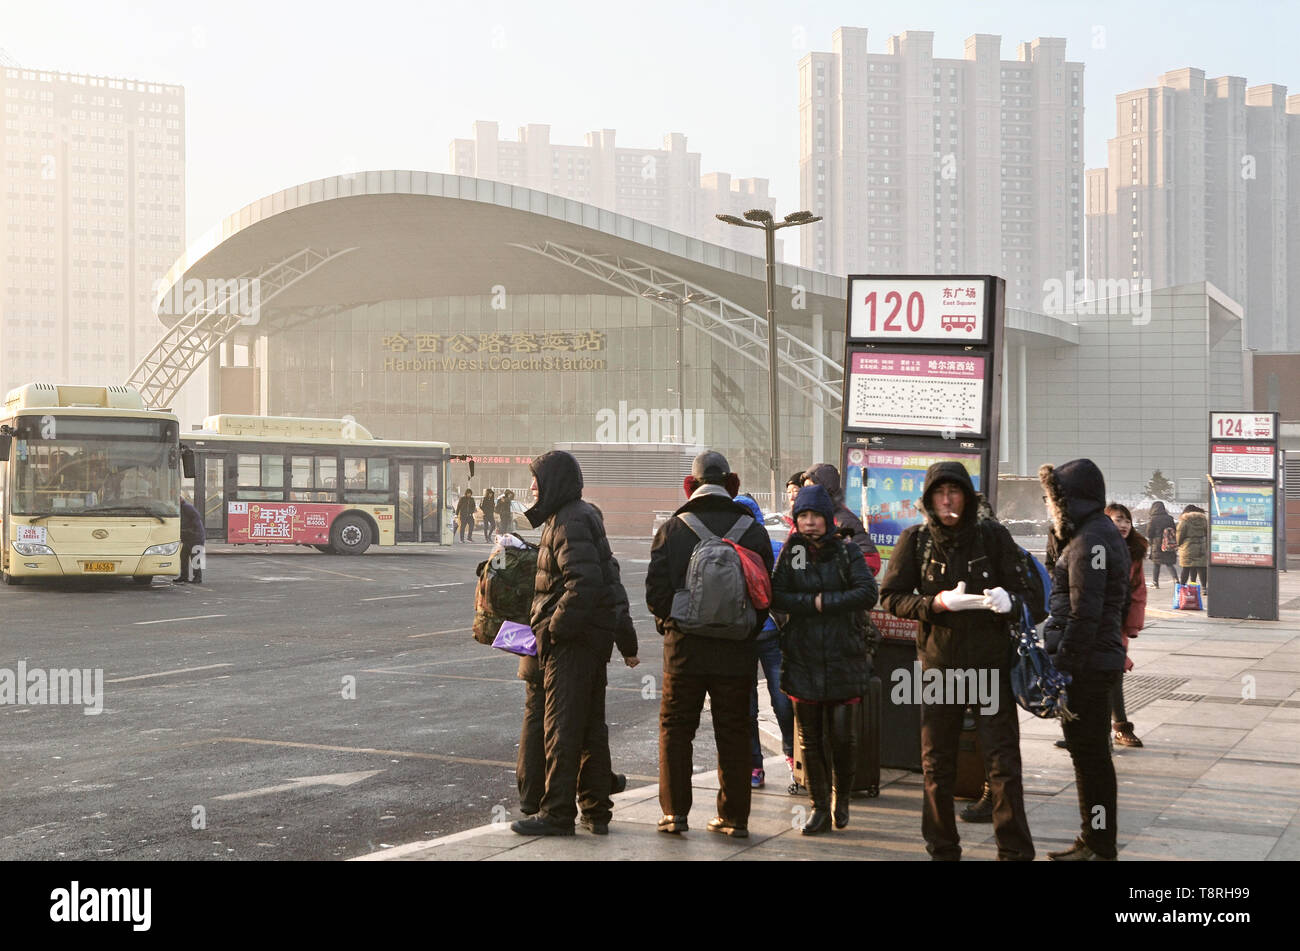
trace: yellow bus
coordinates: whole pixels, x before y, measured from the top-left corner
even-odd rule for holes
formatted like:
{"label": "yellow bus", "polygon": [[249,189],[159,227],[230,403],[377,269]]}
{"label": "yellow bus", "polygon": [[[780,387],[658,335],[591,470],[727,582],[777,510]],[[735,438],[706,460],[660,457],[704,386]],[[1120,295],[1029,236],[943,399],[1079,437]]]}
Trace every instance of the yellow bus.
{"label": "yellow bus", "polygon": [[444,504],[450,460],[454,458],[447,443],[375,439],[367,429],[350,418],[338,419],[219,415],[207,417],[202,430],[181,434],[181,444],[194,453],[193,501],[203,516],[207,541],[234,544],[305,544],[327,553],[358,555],[373,545],[386,546],[411,542],[451,544],[450,515]]}
{"label": "yellow bus", "polygon": [[170,412],[148,410],[138,392],[126,386],[90,386],[31,383],[10,391],[0,412],[0,494],[3,498],[3,553],[0,557],[0,576],[6,584],[17,584],[30,577],[129,576],[146,585],[156,576],[179,576],[179,500],[181,473],[178,418]]}

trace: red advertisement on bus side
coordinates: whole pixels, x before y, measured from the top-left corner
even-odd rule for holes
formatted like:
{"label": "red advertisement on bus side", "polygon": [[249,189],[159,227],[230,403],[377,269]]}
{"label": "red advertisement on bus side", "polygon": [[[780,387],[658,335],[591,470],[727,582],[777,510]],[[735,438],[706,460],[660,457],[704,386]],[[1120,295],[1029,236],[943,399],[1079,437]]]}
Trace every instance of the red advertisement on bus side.
{"label": "red advertisement on bus side", "polygon": [[274,543],[329,544],[330,527],[334,519],[350,506],[332,503],[231,501],[228,506],[227,541],[231,543]]}

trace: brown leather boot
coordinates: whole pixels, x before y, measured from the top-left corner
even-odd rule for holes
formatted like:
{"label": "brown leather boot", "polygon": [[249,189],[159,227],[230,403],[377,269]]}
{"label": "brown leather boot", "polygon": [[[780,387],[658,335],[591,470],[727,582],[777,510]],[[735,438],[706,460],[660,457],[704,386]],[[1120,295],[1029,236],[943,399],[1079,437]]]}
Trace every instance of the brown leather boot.
{"label": "brown leather boot", "polygon": [[1133,732],[1133,723],[1126,721],[1114,724],[1114,743],[1121,746],[1133,748],[1142,748],[1144,745],[1141,739],[1137,737]]}

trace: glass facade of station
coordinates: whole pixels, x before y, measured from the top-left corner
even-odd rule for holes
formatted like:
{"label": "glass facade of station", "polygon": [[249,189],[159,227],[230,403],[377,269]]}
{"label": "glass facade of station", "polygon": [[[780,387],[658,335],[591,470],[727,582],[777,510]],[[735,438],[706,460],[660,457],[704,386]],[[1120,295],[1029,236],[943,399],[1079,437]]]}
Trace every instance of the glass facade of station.
{"label": "glass facade of station", "polygon": [[[561,442],[676,442],[677,336],[675,314],[628,295],[491,295],[382,301],[299,322],[266,338],[267,408],[269,414],[335,417],[350,415],[381,438],[448,440],[456,453],[473,453],[492,485],[527,487],[526,460]],[[767,488],[768,398],[767,369],[687,325],[684,343],[685,438],[723,451],[749,488]],[[788,387],[781,393],[783,472],[812,463],[812,402]],[[827,416],[825,430],[834,434],[838,424]]]}

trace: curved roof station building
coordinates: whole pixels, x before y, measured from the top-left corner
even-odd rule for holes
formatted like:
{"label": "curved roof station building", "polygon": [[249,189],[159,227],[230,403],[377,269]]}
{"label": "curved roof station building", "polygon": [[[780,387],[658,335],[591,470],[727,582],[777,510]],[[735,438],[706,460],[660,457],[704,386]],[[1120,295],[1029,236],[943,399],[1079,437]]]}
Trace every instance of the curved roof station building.
{"label": "curved roof station building", "polygon": [[[475,486],[528,486],[527,461],[557,445],[610,443],[606,458],[652,482],[677,486],[695,444],[724,451],[748,489],[768,487],[767,340],[763,260],[568,199],[513,185],[447,174],[373,170],[308,182],[260,199],[230,215],[175,263],[161,284],[156,308],[168,331],[131,377],[150,405],[166,405],[204,360],[210,360],[209,412],[354,418],[383,439],[444,440],[479,460]],[[779,263],[776,276],[783,473],[838,454],[846,280]],[[1063,320],[1010,311],[1007,345],[1043,348],[1077,344],[1077,329]],[[660,292],[713,298],[684,305],[680,338],[676,303],[645,297]],[[631,444],[658,444],[674,460],[665,468],[658,452],[631,452]]]}

